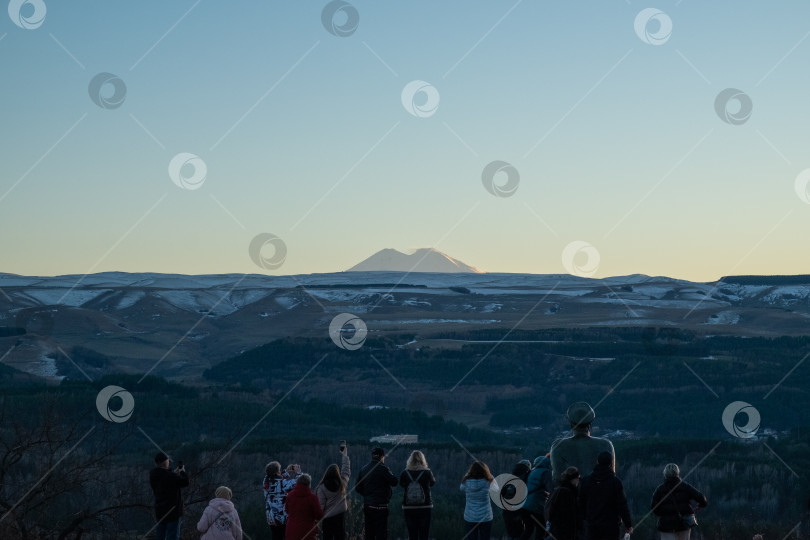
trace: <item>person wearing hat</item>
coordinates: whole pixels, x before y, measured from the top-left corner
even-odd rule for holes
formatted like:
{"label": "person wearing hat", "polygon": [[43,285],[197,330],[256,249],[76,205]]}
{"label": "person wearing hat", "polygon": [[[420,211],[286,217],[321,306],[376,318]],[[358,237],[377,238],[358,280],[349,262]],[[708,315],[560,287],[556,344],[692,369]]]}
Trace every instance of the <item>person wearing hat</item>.
{"label": "person wearing hat", "polygon": [[232,501],[232,492],[228,487],[220,486],[215,490],[215,498],[211,500],[202,515],[197,525],[197,529],[201,534],[201,540],[242,540],[243,536],[241,523],[237,512]]}
{"label": "person wearing hat", "polygon": [[184,466],[180,466],[170,471],[170,459],[165,453],[159,452],[155,457],[155,467],[150,471],[149,480],[154,496],[155,513],[157,524],[155,528],[157,540],[178,540],[180,536],[180,527],[183,508],[181,489],[190,485]]}
{"label": "person wearing hat", "polygon": [[379,447],[375,447],[371,453],[371,461],[360,470],[355,486],[355,491],[363,497],[363,503],[365,540],[387,540],[388,534],[388,505],[393,493],[392,488],[398,484],[398,479],[384,463],[385,459],[385,451]]}
{"label": "person wearing hat", "polygon": [[623,523],[627,534],[632,534],[633,528],[627,500],[622,482],[613,471],[613,454],[604,450],[598,456],[592,474],[582,479],[579,489],[579,511],[585,523],[585,531],[587,540],[618,540],[620,533],[620,524]]}
{"label": "person wearing hat", "polygon": [[598,455],[603,452],[608,452],[613,456],[611,467],[615,472],[615,455],[614,448],[611,442],[604,438],[590,436],[591,425],[595,418],[595,413],[592,407],[586,402],[576,402],[569,407],[566,415],[572,430],[571,436],[556,440],[551,447],[551,460],[552,474],[555,485],[560,483],[562,472],[571,465],[581,471],[590,471],[597,460]]}

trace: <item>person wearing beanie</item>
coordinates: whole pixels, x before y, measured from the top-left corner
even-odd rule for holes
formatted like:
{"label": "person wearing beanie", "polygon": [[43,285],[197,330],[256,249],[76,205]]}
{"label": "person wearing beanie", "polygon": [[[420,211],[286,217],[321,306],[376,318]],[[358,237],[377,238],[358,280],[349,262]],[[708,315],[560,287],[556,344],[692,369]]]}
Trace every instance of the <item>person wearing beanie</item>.
{"label": "person wearing beanie", "polygon": [[154,495],[154,501],[155,515],[157,523],[155,527],[157,540],[178,540],[180,536],[181,519],[183,514],[183,506],[181,489],[189,485],[188,476],[183,466],[179,466],[170,471],[170,457],[161,451],[154,458],[155,466],[150,472],[149,477],[150,485]]}
{"label": "person wearing beanie", "polygon": [[197,525],[197,529],[201,534],[201,540],[242,540],[243,536],[240,519],[232,501],[232,491],[228,487],[220,486],[215,491],[215,498],[211,500],[202,515]]}
{"label": "person wearing beanie", "polygon": [[614,540],[620,537],[620,524],[623,523],[627,533],[631,534],[633,530],[629,508],[622,482],[613,471],[614,458],[610,452],[605,451],[598,454],[597,461],[592,474],[582,479],[579,489],[579,508],[580,514],[584,519],[586,540]]}
{"label": "person wearing beanie", "polygon": [[363,497],[364,528],[365,540],[388,540],[388,520],[389,512],[388,505],[393,493],[392,488],[397,485],[399,480],[385,464],[385,451],[379,447],[375,447],[371,453],[371,461],[360,470],[355,486],[355,491]]}

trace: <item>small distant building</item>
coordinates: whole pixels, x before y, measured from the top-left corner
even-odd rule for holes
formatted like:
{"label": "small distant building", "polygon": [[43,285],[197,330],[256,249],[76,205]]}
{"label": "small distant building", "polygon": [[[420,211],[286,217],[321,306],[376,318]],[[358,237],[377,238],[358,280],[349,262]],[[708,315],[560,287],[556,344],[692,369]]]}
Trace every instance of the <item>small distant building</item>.
{"label": "small distant building", "polygon": [[418,443],[418,435],[406,434],[398,434],[394,435],[388,434],[370,438],[370,443],[389,444],[396,444],[401,445],[414,444]]}

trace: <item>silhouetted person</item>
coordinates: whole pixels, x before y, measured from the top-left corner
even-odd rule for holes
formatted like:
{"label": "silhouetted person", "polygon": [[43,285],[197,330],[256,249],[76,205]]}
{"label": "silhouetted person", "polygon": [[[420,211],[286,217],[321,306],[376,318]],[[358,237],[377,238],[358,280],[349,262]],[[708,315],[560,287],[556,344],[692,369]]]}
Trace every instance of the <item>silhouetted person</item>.
{"label": "silhouetted person", "polygon": [[613,455],[606,451],[599,454],[596,465],[593,469],[592,474],[584,478],[579,487],[579,509],[585,524],[585,537],[589,540],[618,540],[620,532],[620,524],[623,523],[627,533],[632,533],[633,529],[627,500],[621,480],[613,473]]}
{"label": "silhouetted person", "polygon": [[580,474],[576,467],[569,467],[562,473],[560,485],[554,489],[545,506],[545,513],[549,526],[550,537],[555,540],[576,540],[581,532],[582,522],[579,512],[578,499],[578,488],[580,481]]}
{"label": "silhouetted person", "polygon": [[149,479],[155,500],[155,513],[157,524],[155,528],[157,540],[178,540],[180,536],[181,519],[183,514],[183,506],[181,489],[190,485],[184,466],[176,467],[173,471],[169,470],[170,464],[169,458],[165,453],[161,452],[155,456],[155,467],[150,472]]}
{"label": "silhouetted person", "polygon": [[[523,507],[517,508],[507,505],[505,505],[502,513],[506,531],[507,540],[520,540],[526,529],[526,519],[530,519],[524,511]],[[525,486],[532,469],[530,461],[524,459],[517,463],[513,468],[511,474],[521,481]],[[506,498],[509,501],[513,500],[518,494],[517,487],[512,483],[508,483],[504,486],[500,486],[501,490],[501,496]],[[521,504],[525,505],[525,497]]]}
{"label": "silhouetted person", "polygon": [[658,518],[658,529],[661,533],[661,540],[689,540],[692,529],[684,523],[684,516],[693,516],[695,512],[691,504],[692,500],[697,502],[699,507],[707,507],[707,498],[692,486],[681,479],[679,467],[673,463],[669,463],[664,469],[664,482],[655,490],[651,503],[651,509]]}
{"label": "silhouetted person", "polygon": [[392,495],[392,487],[397,485],[398,479],[384,463],[385,459],[385,451],[379,447],[375,447],[371,453],[372,460],[361,469],[355,487],[355,491],[363,496],[364,504],[363,508],[365,540],[388,540],[388,519],[389,513],[388,504]]}
{"label": "silhouetted person", "polygon": [[561,473],[568,467],[572,466],[576,467],[581,471],[590,471],[597,460],[599,453],[608,452],[613,456],[611,468],[615,472],[615,453],[612,443],[607,439],[590,436],[590,427],[595,418],[595,412],[587,402],[576,402],[569,407],[566,415],[573,432],[571,436],[556,440],[551,447],[551,461],[554,483],[559,485]]}

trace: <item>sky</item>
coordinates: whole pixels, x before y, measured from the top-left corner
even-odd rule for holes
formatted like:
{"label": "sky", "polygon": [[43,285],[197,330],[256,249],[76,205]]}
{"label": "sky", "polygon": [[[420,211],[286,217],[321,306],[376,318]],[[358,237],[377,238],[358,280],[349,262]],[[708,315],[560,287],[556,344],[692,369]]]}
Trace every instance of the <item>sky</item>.
{"label": "sky", "polygon": [[126,272],[307,274],[345,270],[381,249],[433,247],[487,272],[564,273],[602,277],[640,273],[706,282],[731,274],[810,274],[810,258],[803,238],[810,225],[809,191],[810,147],[810,3],[730,2],[607,0],[587,2],[509,1],[247,1],[183,0],[138,2],[10,0],[8,16],[0,10],[0,272],[45,275]]}

